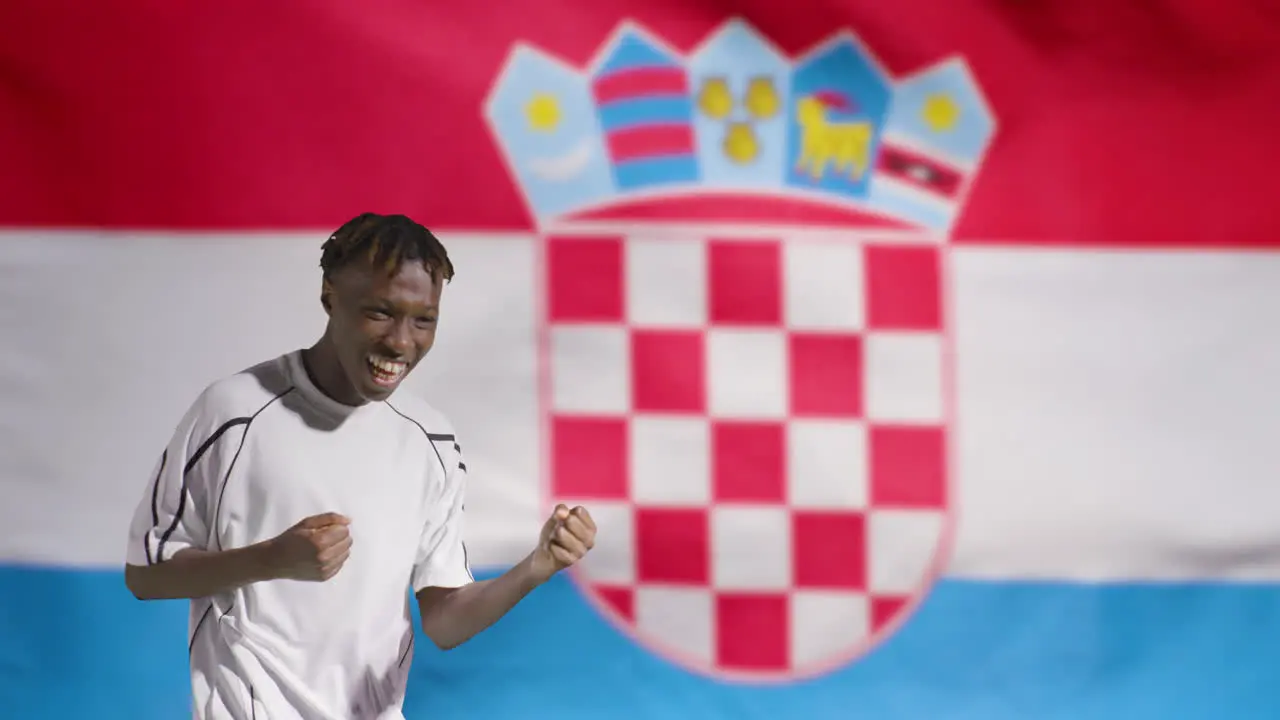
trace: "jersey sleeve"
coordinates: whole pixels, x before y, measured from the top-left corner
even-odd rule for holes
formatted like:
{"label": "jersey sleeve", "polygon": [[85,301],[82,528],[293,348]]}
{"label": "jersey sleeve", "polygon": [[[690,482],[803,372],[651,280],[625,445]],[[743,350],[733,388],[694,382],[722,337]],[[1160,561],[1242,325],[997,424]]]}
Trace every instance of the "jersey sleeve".
{"label": "jersey sleeve", "polygon": [[467,473],[460,446],[452,436],[445,439],[431,439],[445,469],[445,483],[437,501],[429,507],[412,577],[412,590],[416,593],[426,587],[457,588],[474,581],[469,565],[464,539],[464,510]]}
{"label": "jersey sleeve", "polygon": [[130,525],[126,559],[127,564],[140,566],[162,563],[186,548],[207,549],[210,538],[210,489],[216,486],[216,474],[220,465],[220,441],[227,442],[225,436],[235,435],[236,421],[221,423],[206,408],[206,403],[198,400],[181,420],[151,471],[147,485],[137,505]]}

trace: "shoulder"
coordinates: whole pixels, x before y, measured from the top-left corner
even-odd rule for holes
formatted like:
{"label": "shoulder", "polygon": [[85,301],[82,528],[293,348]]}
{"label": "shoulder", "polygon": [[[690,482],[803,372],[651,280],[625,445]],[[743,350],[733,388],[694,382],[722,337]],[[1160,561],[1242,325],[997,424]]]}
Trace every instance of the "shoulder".
{"label": "shoulder", "polygon": [[388,409],[419,427],[423,433],[433,440],[454,440],[456,433],[453,423],[447,415],[417,395],[402,391],[385,401]]}
{"label": "shoulder", "polygon": [[282,356],[277,357],[213,381],[204,388],[192,404],[188,414],[191,420],[199,419],[200,424],[218,424],[235,420],[250,419],[292,389]]}

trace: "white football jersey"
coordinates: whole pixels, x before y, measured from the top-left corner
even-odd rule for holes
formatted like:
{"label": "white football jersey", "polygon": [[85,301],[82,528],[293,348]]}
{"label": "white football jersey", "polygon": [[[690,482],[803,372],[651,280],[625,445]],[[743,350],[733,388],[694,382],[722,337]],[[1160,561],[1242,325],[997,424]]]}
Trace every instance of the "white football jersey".
{"label": "white football jersey", "polygon": [[189,642],[195,719],[202,720],[315,719],[320,720],[399,719],[413,648],[410,592],[429,586],[458,587],[472,581],[463,542],[464,462],[452,425],[441,413],[405,391],[386,400],[352,408],[330,399],[311,382],[297,350],[211,384],[191,406],[159,459],[135,513],[129,535],[127,562],[139,566],[167,561],[184,548],[218,550],[242,547],[274,537],[307,516],[334,511],[350,518],[351,556],[336,576],[325,582],[276,580],[248,585],[233,592],[191,601]]}

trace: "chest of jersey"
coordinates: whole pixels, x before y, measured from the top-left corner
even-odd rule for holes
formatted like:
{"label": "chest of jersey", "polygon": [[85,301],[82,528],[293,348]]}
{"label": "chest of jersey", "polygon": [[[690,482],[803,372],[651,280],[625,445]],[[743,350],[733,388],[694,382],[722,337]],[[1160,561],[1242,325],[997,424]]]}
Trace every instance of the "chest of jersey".
{"label": "chest of jersey", "polygon": [[222,547],[240,547],[273,538],[304,518],[331,511],[348,517],[353,541],[350,564],[358,568],[365,565],[410,567],[427,519],[434,488],[443,486],[442,466],[435,450],[419,427],[391,412],[370,412],[338,422],[324,422],[303,414],[287,412],[265,413],[251,424],[243,445],[223,485],[214,531]]}

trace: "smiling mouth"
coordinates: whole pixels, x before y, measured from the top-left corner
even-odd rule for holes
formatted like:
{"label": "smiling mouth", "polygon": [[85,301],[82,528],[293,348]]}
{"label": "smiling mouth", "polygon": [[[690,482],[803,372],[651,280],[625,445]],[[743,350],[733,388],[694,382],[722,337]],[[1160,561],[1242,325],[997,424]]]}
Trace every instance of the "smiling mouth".
{"label": "smiling mouth", "polygon": [[371,356],[366,359],[366,363],[376,384],[386,387],[393,386],[401,380],[408,370],[407,362],[389,360]]}

